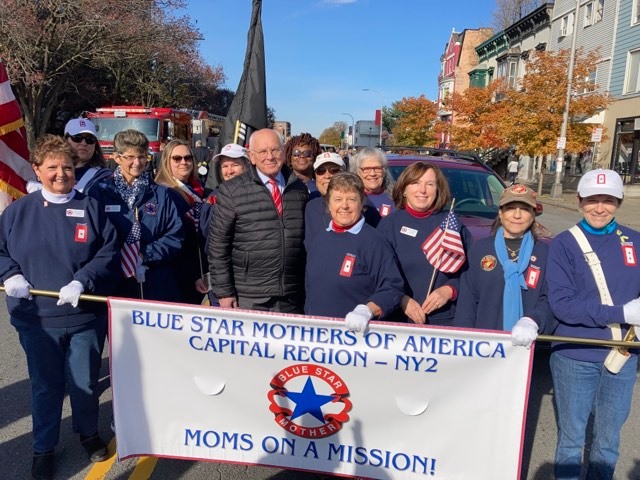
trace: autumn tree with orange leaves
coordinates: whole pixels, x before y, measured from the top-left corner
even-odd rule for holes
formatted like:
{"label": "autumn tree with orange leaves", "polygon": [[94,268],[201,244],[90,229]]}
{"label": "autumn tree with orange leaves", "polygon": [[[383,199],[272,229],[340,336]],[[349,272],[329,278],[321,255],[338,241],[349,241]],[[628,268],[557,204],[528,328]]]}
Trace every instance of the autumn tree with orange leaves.
{"label": "autumn tree with orange leaves", "polygon": [[406,97],[399,101],[393,103],[393,109],[397,117],[393,131],[395,144],[403,145],[429,146],[433,144],[435,137],[435,132],[434,128],[436,117],[437,107],[436,103],[422,95],[419,97]]}
{"label": "autumn tree with orange leaves", "polygon": [[454,113],[455,121],[453,125],[437,125],[441,129],[447,129],[451,135],[451,142],[456,149],[465,150],[500,148],[505,148],[509,146],[509,141],[502,132],[501,123],[504,116],[508,114],[508,108],[505,102],[496,102],[495,98],[505,90],[504,83],[500,80],[496,80],[485,88],[471,87],[461,94],[456,92],[444,100],[444,107]]}
{"label": "autumn tree with orange leaves", "polygon": [[[557,140],[560,133],[567,92],[567,78],[569,50],[562,50],[558,52],[535,52],[526,64],[526,72],[519,83],[519,88],[507,90],[503,100],[507,114],[502,116],[500,124],[500,132],[520,153],[532,156],[554,154],[557,150]],[[566,150],[570,152],[581,152],[589,145],[593,124],[581,123],[584,119],[589,118],[608,106],[611,101],[610,96],[595,91],[598,86],[588,83],[589,73],[595,70],[596,63],[600,56],[597,51],[586,53],[580,49],[576,51],[572,84],[572,96],[569,109]]]}

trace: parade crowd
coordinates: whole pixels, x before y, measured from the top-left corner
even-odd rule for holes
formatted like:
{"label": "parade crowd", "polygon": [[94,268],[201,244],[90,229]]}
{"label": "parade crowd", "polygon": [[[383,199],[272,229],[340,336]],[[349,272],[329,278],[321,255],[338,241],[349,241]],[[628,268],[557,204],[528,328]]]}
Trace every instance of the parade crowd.
{"label": "parade crowd", "polygon": [[[640,326],[640,276],[635,245],[640,245],[640,234],[616,222],[615,213],[623,201],[623,182],[613,170],[591,170],[580,179],[577,199],[584,219],[552,240],[538,237],[535,193],[527,186],[511,183],[498,200],[498,214],[489,237],[475,240],[450,207],[452,201],[446,177],[438,167],[426,161],[413,162],[393,183],[383,150],[366,147],[350,157],[322,151],[318,140],[305,132],[284,142],[276,131],[265,129],[253,132],[247,149],[235,144],[226,145],[209,163],[217,188],[206,190],[197,169],[203,162],[186,142],[171,139],[154,162],[148,161],[149,140],[140,132],[130,129],[116,134],[110,167],[101,151],[92,122],[83,118],[69,120],[62,137],[47,135],[39,139],[31,159],[38,181],[29,183],[30,194],[14,202],[0,215],[0,269],[10,317],[25,353],[32,386],[33,449],[32,478],[53,479],[66,383],[71,400],[73,428],[92,463],[107,459],[107,448],[98,433],[98,377],[107,330],[107,306],[80,299],[83,293],[296,314],[344,318],[346,328],[365,335],[370,319],[508,331],[514,345],[529,349],[540,333],[604,340],[634,339],[634,326]],[[557,479],[579,479],[586,469],[586,479],[613,479],[622,427],[629,414],[637,366],[637,352],[604,346],[554,342],[550,359],[559,434],[554,468]],[[587,460],[582,461],[588,427],[593,438]],[[59,292],[56,298],[30,293],[35,289]]]}

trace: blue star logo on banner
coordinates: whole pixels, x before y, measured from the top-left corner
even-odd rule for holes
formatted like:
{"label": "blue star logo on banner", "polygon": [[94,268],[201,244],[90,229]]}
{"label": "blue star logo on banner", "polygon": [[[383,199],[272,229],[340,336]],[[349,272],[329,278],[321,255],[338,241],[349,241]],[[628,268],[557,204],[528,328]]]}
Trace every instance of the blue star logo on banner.
{"label": "blue star logo on banner", "polygon": [[286,396],[296,403],[296,406],[291,417],[291,421],[305,414],[310,414],[319,421],[323,423],[325,422],[321,407],[324,405],[333,401],[334,396],[330,395],[323,395],[316,393],[311,377],[308,377],[303,389],[302,392],[287,392]]}

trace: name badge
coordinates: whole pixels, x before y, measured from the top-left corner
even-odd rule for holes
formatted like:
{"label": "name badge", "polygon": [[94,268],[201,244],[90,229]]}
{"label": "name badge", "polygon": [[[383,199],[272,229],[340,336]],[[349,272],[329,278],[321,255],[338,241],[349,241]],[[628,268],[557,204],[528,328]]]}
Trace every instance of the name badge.
{"label": "name badge", "polygon": [[84,216],[84,210],[76,209],[66,209],[66,216],[68,217],[72,217],[83,218]]}
{"label": "name badge", "polygon": [[541,273],[540,268],[532,265],[529,268],[526,273],[525,280],[526,285],[531,288],[535,289],[539,280],[540,274]]}
{"label": "name badge", "polygon": [[390,214],[391,206],[386,204],[382,204],[382,205],[380,208],[379,212],[382,217],[385,217]]}
{"label": "name badge", "polygon": [[76,227],[74,240],[77,242],[85,243],[87,242],[87,238],[88,230],[87,224],[77,224]]}
{"label": "name badge", "polygon": [[635,251],[633,245],[626,244],[622,246],[622,247],[625,265],[628,266],[636,266],[637,264],[636,256]]}
{"label": "name badge", "polygon": [[120,212],[121,210],[121,205],[105,205],[105,212],[109,213],[112,212]]}
{"label": "name badge", "polygon": [[342,266],[340,271],[340,275],[346,277],[351,277],[352,272],[355,264],[356,259],[354,255],[350,254],[346,254],[344,258]]}
{"label": "name badge", "polygon": [[400,232],[402,234],[407,235],[412,237],[416,237],[417,233],[417,230],[404,226],[402,226]]}

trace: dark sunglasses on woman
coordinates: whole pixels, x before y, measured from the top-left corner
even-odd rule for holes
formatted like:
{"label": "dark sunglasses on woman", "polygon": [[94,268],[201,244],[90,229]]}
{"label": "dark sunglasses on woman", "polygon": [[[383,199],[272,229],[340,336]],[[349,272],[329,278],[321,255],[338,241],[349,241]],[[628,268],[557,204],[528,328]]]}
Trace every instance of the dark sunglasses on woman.
{"label": "dark sunglasses on woman", "polygon": [[324,175],[327,171],[333,175],[334,175],[342,171],[342,167],[338,166],[334,166],[328,167],[322,165],[315,169],[315,173],[318,175]]}
{"label": "dark sunglasses on woman", "polygon": [[95,144],[97,140],[94,136],[90,135],[83,135],[79,134],[77,135],[68,135],[67,137],[71,139],[74,143],[81,143],[83,139],[87,145],[91,145]]}

